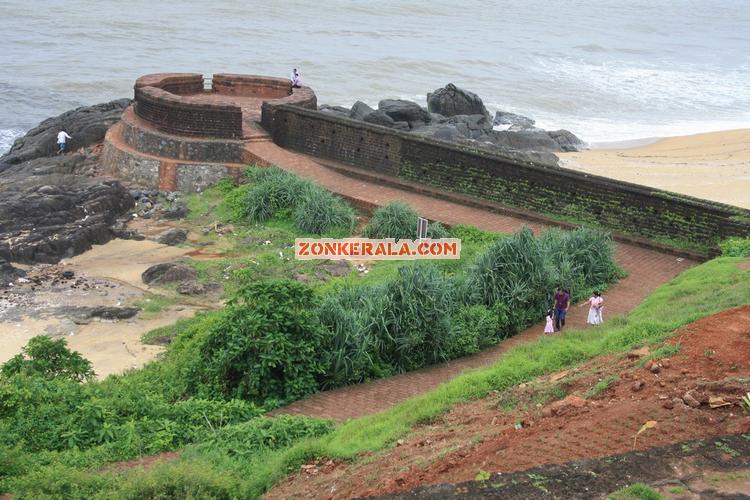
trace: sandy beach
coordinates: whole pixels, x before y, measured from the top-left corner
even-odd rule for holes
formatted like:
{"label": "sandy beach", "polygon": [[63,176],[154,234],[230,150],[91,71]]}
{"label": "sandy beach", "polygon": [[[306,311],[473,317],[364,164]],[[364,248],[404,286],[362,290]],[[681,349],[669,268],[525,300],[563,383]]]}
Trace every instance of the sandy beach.
{"label": "sandy beach", "polygon": [[658,188],[750,209],[750,129],[733,130],[659,139],[652,143],[638,146],[588,150],[580,152],[559,154],[563,167]]}

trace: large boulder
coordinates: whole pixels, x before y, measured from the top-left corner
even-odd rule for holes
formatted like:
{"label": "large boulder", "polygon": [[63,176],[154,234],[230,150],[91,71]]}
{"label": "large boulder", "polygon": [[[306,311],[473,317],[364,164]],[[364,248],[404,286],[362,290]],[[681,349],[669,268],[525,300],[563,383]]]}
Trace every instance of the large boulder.
{"label": "large boulder", "polygon": [[157,236],[156,241],[161,244],[165,245],[174,246],[181,244],[185,242],[187,238],[187,233],[184,229],[176,228],[171,229],[167,230]]}
{"label": "large boulder", "polygon": [[535,120],[525,116],[505,111],[497,111],[493,121],[493,125],[498,126],[505,125],[518,130],[530,129],[534,128]]}
{"label": "large boulder", "polygon": [[349,118],[357,120],[364,120],[366,116],[374,112],[375,110],[365,103],[361,101],[357,101],[352,107],[349,113]]}
{"label": "large boulder", "polygon": [[477,95],[471,92],[457,87],[450,82],[449,84],[432,92],[427,95],[428,110],[432,113],[437,113],[447,117],[459,115],[486,115],[489,122],[489,114],[483,103],[482,99]]}
{"label": "large boulder", "polygon": [[383,112],[396,122],[407,122],[411,129],[430,122],[431,118],[430,114],[415,102],[406,100],[394,99],[387,99],[379,101],[378,110]]}
{"label": "large boulder", "polygon": [[383,111],[378,110],[368,114],[364,117],[364,121],[371,124],[383,126],[388,127],[394,127],[395,121]]}
{"label": "large boulder", "polygon": [[149,285],[157,285],[190,281],[195,281],[197,278],[197,273],[195,269],[184,264],[178,263],[162,263],[150,267],[143,272],[141,277],[143,282]]}
{"label": "large boulder", "polygon": [[549,131],[548,133],[551,138],[556,141],[561,151],[565,152],[578,151],[586,147],[586,143],[580,139],[568,130],[561,129],[554,131]]}
{"label": "large boulder", "polygon": [[0,158],[0,171],[4,170],[2,165],[12,165],[35,159],[54,155],[57,149],[56,144],[58,131],[64,130],[73,137],[68,142],[69,151],[89,146],[102,140],[108,128],[119,120],[124,110],[131,103],[130,99],[125,98],[91,106],[81,107],[64,113],[58,116],[47,119],[15,141],[10,150]]}

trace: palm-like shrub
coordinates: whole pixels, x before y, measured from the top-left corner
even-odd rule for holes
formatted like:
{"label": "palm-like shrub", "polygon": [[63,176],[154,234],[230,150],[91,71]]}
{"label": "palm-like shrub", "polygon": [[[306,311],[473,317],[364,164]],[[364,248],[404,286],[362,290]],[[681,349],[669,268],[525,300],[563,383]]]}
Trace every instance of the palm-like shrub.
{"label": "palm-like shrub", "polygon": [[345,231],[350,234],[354,230],[356,223],[356,214],[353,208],[337,196],[316,186],[305,189],[300,201],[297,205],[294,214],[295,225],[301,230],[310,233],[321,234],[336,230]]}
{"label": "palm-like shrub", "polygon": [[479,256],[468,273],[479,302],[491,307],[498,303],[505,303],[511,310],[533,307],[539,304],[540,294],[544,294],[550,285],[545,264],[545,257],[541,247],[529,228],[525,227],[510,238],[499,240]]}
{"label": "palm-like shrub", "polygon": [[[419,214],[410,206],[402,202],[392,202],[375,210],[372,218],[364,230],[363,235],[369,238],[392,238],[397,240],[402,239],[416,239],[417,233],[417,225]],[[440,223],[434,222],[428,225],[427,237],[435,239],[448,237],[448,231]]]}
{"label": "palm-like shrub", "polygon": [[319,316],[323,325],[331,332],[330,344],[326,347],[326,369],[323,387],[333,387],[357,383],[389,374],[391,370],[386,360],[381,359],[381,354],[384,350],[383,339],[376,336],[373,326],[382,314],[383,298],[380,287],[344,287],[325,297],[319,309]]}
{"label": "palm-like shrub", "polygon": [[382,314],[374,324],[376,335],[384,340],[384,358],[389,360],[397,371],[407,371],[448,359],[448,346],[451,330],[451,316],[454,306],[455,297],[453,283],[434,264],[406,266],[399,268],[397,277],[385,284],[383,291],[384,295]]}
{"label": "palm-like shrub", "polygon": [[575,295],[590,288],[605,285],[613,280],[618,275],[618,269],[614,261],[614,247],[610,233],[596,229],[581,228],[571,231],[562,231],[558,229],[553,229],[546,232],[539,238],[539,243],[549,264],[550,280],[571,290]]}

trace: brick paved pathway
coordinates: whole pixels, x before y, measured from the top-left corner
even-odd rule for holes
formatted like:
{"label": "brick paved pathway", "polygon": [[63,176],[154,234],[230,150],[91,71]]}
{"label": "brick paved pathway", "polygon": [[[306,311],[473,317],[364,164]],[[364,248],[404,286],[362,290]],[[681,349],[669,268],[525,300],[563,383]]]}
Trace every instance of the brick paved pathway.
{"label": "brick paved pathway", "polygon": [[[465,371],[493,363],[507,350],[517,345],[536,340],[543,332],[542,322],[497,345],[474,355],[388,378],[319,393],[275,411],[274,413],[300,414],[342,421],[385,410],[402,401],[432,389]],[[265,164],[273,164],[313,180],[329,189],[363,205],[382,205],[395,200],[404,201],[428,218],[450,224],[470,224],[483,229],[501,232],[513,232],[525,224],[537,232],[544,227],[540,224],[464,205],[351,177],[325,165],[310,157],[282,149],[270,142],[248,144],[249,152]],[[618,243],[616,257],[618,264],[628,272],[628,277],[615,285],[606,294],[605,319],[629,312],[657,287],[697,263],[696,262],[636,246]],[[567,327],[584,328],[588,309],[571,307]]]}

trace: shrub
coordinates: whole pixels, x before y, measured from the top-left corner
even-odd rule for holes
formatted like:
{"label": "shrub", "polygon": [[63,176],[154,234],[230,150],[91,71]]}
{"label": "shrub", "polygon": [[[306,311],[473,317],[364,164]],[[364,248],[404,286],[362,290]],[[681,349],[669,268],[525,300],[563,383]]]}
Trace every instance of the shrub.
{"label": "shrub", "polygon": [[[419,214],[410,206],[402,202],[392,202],[375,210],[373,216],[363,231],[364,236],[370,238],[392,238],[397,240],[402,239],[416,239],[417,233],[417,225]],[[443,238],[448,237],[448,231],[438,222],[428,224],[428,229],[427,236],[430,238]]]}
{"label": "shrub", "polygon": [[330,341],[325,350],[326,362],[325,376],[322,381],[323,387],[334,387],[361,382],[368,379],[387,375],[390,371],[386,362],[379,357],[383,350],[382,339],[378,338],[372,327],[373,319],[382,312],[383,295],[380,287],[345,287],[327,295],[320,306],[319,315],[321,322],[332,334]]}
{"label": "shrub", "polygon": [[726,240],[720,244],[722,255],[734,257],[750,257],[750,237],[743,238],[733,237]]}
{"label": "shrub", "polygon": [[300,230],[311,233],[322,234],[334,230],[343,230],[350,234],[354,230],[356,223],[356,214],[353,208],[346,203],[340,198],[323,189],[314,186],[306,190],[295,210],[294,215],[295,224]]}
{"label": "shrub", "polygon": [[251,284],[240,289],[217,321],[209,326],[204,338],[200,338],[197,350],[201,360],[191,365],[190,383],[201,394],[201,387],[214,397],[247,399],[260,402],[270,399],[293,400],[317,390],[317,377],[325,369],[318,353],[319,346],[326,344],[328,335],[315,314],[317,302],[312,290],[302,283],[289,280],[270,280]]}
{"label": "shrub", "polygon": [[386,283],[383,289],[383,310],[374,319],[373,323],[376,334],[382,341],[384,351],[382,356],[386,359],[399,371],[407,371],[448,359],[448,344],[451,328],[450,320],[454,304],[454,284],[433,264],[400,267],[396,278]]}
{"label": "shrub", "polygon": [[45,336],[34,336],[22,350],[22,353],[15,356],[8,361],[0,368],[0,372],[5,378],[22,373],[26,375],[39,375],[49,378],[61,377],[79,382],[93,378],[94,372],[89,361],[84,358],[77,352],[71,352],[67,347],[66,339],[53,340]]}
{"label": "shrub", "polygon": [[501,326],[501,318],[496,310],[491,309],[483,305],[475,305],[460,308],[453,317],[453,326],[447,348],[447,354],[449,358],[455,358],[475,353],[486,347],[493,345],[497,342]]}
{"label": "shrub", "polygon": [[479,303],[490,306],[500,303],[507,305],[514,319],[514,327],[518,330],[542,317],[545,309],[549,304],[548,298],[550,285],[544,253],[542,249],[529,228],[525,227],[510,238],[499,240],[479,256],[469,272],[469,281]]}
{"label": "shrub", "polygon": [[596,229],[580,228],[572,231],[562,231],[558,229],[552,229],[545,232],[539,239],[539,244],[547,259],[550,282],[565,287],[578,297],[582,297],[581,292],[585,295],[590,287],[600,287],[609,283],[617,276],[619,271],[614,261],[614,247],[609,233]]}

